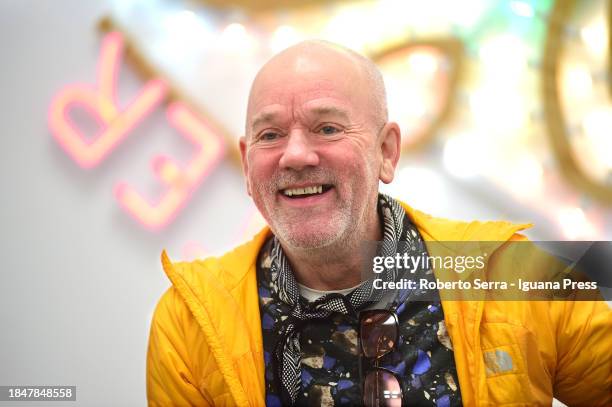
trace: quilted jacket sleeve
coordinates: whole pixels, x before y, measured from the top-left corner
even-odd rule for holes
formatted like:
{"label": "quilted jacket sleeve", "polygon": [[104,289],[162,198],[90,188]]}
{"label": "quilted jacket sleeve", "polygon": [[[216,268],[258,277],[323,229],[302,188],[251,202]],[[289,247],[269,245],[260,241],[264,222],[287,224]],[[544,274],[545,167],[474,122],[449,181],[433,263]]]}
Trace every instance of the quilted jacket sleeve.
{"label": "quilted jacket sleeve", "polygon": [[612,406],[612,345],[610,341],[612,337],[612,312],[607,304],[602,301],[566,301],[553,304],[561,305],[557,335],[557,368],[554,386],[555,397],[566,404],[572,406]]}
{"label": "quilted jacket sleeve", "polygon": [[187,343],[185,336],[185,326],[188,310],[174,288],[170,288],[162,297],[157,306],[154,314],[151,326],[147,358],[147,375],[146,379],[148,406],[205,406],[213,404],[199,390],[193,374],[193,367],[191,366]]}

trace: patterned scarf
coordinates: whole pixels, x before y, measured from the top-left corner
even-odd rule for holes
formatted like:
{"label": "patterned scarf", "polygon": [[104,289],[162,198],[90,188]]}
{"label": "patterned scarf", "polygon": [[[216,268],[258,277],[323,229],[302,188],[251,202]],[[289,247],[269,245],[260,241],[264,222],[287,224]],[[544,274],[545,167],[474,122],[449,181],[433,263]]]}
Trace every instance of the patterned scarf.
{"label": "patterned scarf", "polygon": [[[301,387],[300,331],[305,323],[312,320],[327,318],[335,312],[358,318],[358,312],[368,306],[381,300],[383,295],[382,290],[373,290],[372,278],[364,282],[348,295],[334,293],[328,294],[311,303],[300,299],[300,292],[289,263],[277,238],[273,237],[270,269],[272,278],[271,293],[292,308],[280,329],[280,336],[274,352],[275,375],[280,385],[283,404],[294,404]],[[379,194],[378,210],[383,223],[383,240],[378,249],[378,256],[394,256],[398,253],[406,253],[410,256],[418,256],[426,254],[425,244],[415,226],[411,223],[403,209],[397,201],[383,194]],[[387,269],[376,277],[385,281],[396,281],[398,274],[395,269]],[[399,304],[404,302],[408,294],[408,290],[398,290],[392,302],[393,309]]]}

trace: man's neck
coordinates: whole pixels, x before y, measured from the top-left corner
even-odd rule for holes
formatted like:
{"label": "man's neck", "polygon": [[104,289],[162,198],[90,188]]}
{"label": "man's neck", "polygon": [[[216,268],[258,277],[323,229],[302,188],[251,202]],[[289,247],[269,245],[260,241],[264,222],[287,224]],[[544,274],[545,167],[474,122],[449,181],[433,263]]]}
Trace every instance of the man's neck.
{"label": "man's neck", "polygon": [[301,284],[312,289],[325,291],[330,290],[339,290],[357,286],[362,280],[363,266],[367,260],[367,256],[375,255],[364,249],[363,243],[367,241],[377,241],[382,239],[381,219],[380,221],[377,211],[366,226],[363,231],[348,234],[350,238],[339,241],[332,245],[315,249],[304,249],[286,248],[283,244],[283,249],[292,267],[296,280]]}

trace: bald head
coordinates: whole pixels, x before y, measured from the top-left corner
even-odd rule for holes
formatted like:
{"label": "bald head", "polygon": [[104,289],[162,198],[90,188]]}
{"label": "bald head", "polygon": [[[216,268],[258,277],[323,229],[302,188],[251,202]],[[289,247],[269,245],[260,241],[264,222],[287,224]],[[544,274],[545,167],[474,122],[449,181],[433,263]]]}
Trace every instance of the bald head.
{"label": "bald head", "polygon": [[268,91],[276,86],[283,86],[282,79],[289,79],[283,83],[312,79],[318,76],[323,81],[339,82],[343,80],[350,81],[347,85],[354,89],[356,97],[367,99],[368,109],[370,113],[373,126],[380,129],[388,120],[388,115],[384,82],[381,74],[376,65],[369,59],[354,51],[342,46],[330,42],[319,40],[307,40],[286,49],[273,57],[261,68],[254,80],[250,91],[247,111],[246,132],[247,136],[252,124],[254,109],[262,90]]}

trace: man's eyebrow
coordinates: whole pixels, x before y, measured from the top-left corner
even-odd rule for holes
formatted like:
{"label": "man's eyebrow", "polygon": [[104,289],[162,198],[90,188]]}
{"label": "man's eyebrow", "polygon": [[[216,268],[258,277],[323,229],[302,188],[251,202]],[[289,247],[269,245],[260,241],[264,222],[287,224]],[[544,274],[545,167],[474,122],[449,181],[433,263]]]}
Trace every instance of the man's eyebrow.
{"label": "man's eyebrow", "polygon": [[314,107],[308,110],[310,111],[308,112],[316,116],[338,116],[344,119],[348,119],[349,115],[347,111],[341,108],[333,106],[320,106],[318,107]]}
{"label": "man's eyebrow", "polygon": [[[318,106],[307,109],[309,114],[315,116],[337,116],[343,119],[348,120],[349,115],[347,111],[341,108],[333,106]],[[251,122],[251,129],[254,129],[261,125],[272,122],[281,114],[278,112],[272,111],[270,112],[262,112],[255,115]]]}
{"label": "man's eyebrow", "polygon": [[251,128],[254,129],[258,127],[260,125],[266,123],[272,122],[279,114],[276,112],[263,112],[256,115],[255,116],[251,122]]}

